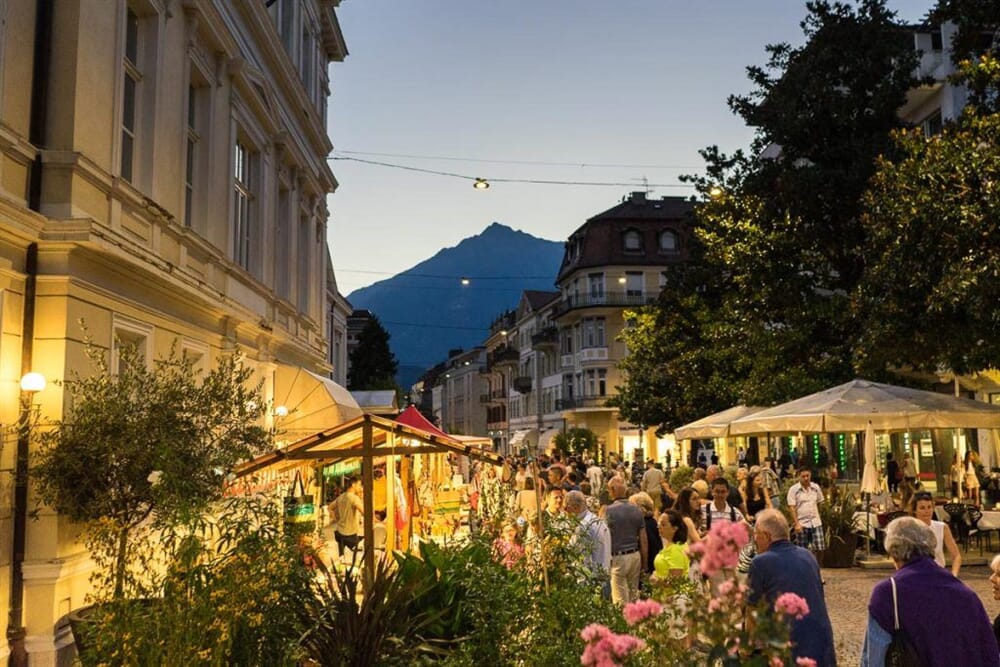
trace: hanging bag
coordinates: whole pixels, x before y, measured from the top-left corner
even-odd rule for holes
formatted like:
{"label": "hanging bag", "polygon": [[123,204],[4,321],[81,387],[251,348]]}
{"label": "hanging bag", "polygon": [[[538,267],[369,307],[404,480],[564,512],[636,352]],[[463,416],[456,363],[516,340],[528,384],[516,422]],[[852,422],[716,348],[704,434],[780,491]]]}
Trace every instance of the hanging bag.
{"label": "hanging bag", "polygon": [[914,647],[906,635],[900,628],[898,611],[897,590],[894,578],[890,576],[893,598],[893,611],[894,625],[891,640],[886,652],[884,663],[886,667],[921,667],[923,663]]}
{"label": "hanging bag", "polygon": [[284,498],[284,520],[286,524],[300,525],[310,523],[315,521],[316,510],[312,494],[306,494],[303,481],[299,472],[296,471],[289,495]]}

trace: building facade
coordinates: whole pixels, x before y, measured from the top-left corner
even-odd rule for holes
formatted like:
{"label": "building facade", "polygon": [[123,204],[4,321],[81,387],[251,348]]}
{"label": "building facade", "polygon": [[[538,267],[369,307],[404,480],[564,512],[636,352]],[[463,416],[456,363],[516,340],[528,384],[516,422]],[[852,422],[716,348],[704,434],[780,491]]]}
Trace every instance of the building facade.
{"label": "building facade", "polygon": [[[6,433],[22,416],[19,400],[31,398],[44,420],[61,418],[65,407],[57,380],[89,371],[83,340],[106,349],[113,369],[120,344],[134,344],[149,362],[175,345],[199,364],[211,365],[222,354],[240,350],[264,385],[266,399],[277,402],[289,394],[288,383],[343,377],[346,346],[331,350],[331,340],[345,340],[346,302],[335,291],[326,247],[327,197],[338,185],[325,159],[332,147],[326,132],[329,62],[342,60],[347,53],[336,15],[336,0],[276,0],[272,2],[205,0],[92,0],[41,2],[0,0],[0,420]],[[78,529],[43,506],[27,525],[24,554],[12,554],[12,523],[26,508],[9,506],[10,475],[4,471],[0,533],[0,606],[5,612],[16,591],[10,588],[12,569],[23,575],[23,605],[8,629],[8,613],[0,613],[0,629],[21,631],[33,667],[64,663],[71,639],[61,619],[84,603],[92,564],[76,538]],[[19,394],[18,379],[28,370],[40,372],[51,381],[44,391],[28,396]],[[13,469],[14,446],[0,450],[0,470]],[[29,507],[37,502],[29,485]]]}

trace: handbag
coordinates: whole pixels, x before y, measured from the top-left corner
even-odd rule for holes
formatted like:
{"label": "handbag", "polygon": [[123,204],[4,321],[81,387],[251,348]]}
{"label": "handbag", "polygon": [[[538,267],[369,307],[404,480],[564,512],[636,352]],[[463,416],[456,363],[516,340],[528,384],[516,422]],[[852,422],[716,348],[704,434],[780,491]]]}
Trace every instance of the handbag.
{"label": "handbag", "polygon": [[290,494],[284,498],[284,523],[289,524],[307,524],[315,521],[316,510],[312,494],[306,494],[303,481],[300,474],[297,470],[290,490]]}
{"label": "handbag", "polygon": [[899,620],[896,584],[894,578],[890,577],[893,596],[893,610],[894,626],[890,643],[887,649],[884,663],[886,667],[920,667],[923,663],[914,647],[904,632],[900,629]]}

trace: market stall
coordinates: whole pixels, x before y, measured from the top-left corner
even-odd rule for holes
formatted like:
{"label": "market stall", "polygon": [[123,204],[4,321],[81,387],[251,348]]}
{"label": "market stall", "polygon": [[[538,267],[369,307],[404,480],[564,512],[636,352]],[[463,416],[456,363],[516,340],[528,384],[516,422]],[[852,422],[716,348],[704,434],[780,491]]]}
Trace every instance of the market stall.
{"label": "market stall", "polygon": [[[258,480],[278,476],[286,480],[290,470],[304,463],[311,470],[330,464],[355,459],[361,460],[364,537],[366,544],[374,544],[375,464],[385,464],[385,474],[387,515],[393,519],[386,521],[387,543],[392,548],[405,548],[414,529],[423,530],[427,526],[413,521],[409,511],[415,501],[421,505],[426,501],[432,508],[454,502],[450,495],[453,484],[445,484],[446,478],[453,477],[448,460],[449,455],[464,456],[496,465],[501,463],[500,457],[473,444],[462,443],[437,429],[433,432],[401,422],[366,414],[347,422],[304,438],[285,447],[263,455],[240,466],[235,473],[239,479],[251,476],[252,484],[257,484]],[[364,562],[370,572],[376,555],[372,549],[365,549]],[[423,501],[415,491],[418,487],[414,480],[427,480]]]}

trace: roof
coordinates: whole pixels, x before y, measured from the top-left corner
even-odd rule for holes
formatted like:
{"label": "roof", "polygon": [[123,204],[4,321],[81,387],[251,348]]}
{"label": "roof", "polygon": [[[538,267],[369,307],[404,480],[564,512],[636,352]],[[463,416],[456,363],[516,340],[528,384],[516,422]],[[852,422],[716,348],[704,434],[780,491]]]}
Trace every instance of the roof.
{"label": "roof", "polygon": [[[648,199],[644,193],[633,193],[617,205],[590,218],[569,237],[557,280],[561,281],[572,272],[580,269],[604,266],[663,266],[685,259],[691,232],[695,202],[682,197],[663,197],[659,199]],[[669,230],[677,234],[677,252],[660,251],[660,234]],[[640,249],[626,251],[624,244],[625,234],[631,231],[638,232],[641,238]]]}
{"label": "roof", "polygon": [[533,311],[537,311],[560,297],[560,291],[527,290],[523,290],[523,298],[526,299],[529,305]]}
{"label": "roof", "polygon": [[394,413],[398,407],[395,390],[364,390],[350,392],[357,403],[362,409],[379,408],[392,408]]}

